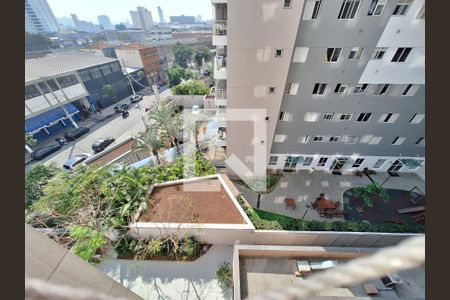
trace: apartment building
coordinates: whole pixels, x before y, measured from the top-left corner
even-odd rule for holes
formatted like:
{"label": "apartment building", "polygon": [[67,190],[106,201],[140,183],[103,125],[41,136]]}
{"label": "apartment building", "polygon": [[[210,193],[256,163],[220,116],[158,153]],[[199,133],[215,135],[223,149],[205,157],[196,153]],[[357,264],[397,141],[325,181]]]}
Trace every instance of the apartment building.
{"label": "apartment building", "polygon": [[25,31],[34,34],[43,33],[47,33],[58,32],[59,28],[57,21],[47,1],[48,0],[25,0]]}
{"label": "apartment building", "polygon": [[215,60],[216,105],[225,108],[266,108],[267,137],[255,140],[250,122],[226,122],[227,138],[226,142],[227,156],[235,155],[252,170],[253,164],[253,143],[261,143],[267,146],[267,168],[294,171],[301,169],[330,171],[339,174],[368,168],[380,171],[407,172],[424,172],[425,157],[425,0],[268,0],[262,1],[212,0],[215,21],[213,31],[213,44],[218,48]]}
{"label": "apartment building", "polygon": [[137,11],[130,11],[130,14],[132,19],[133,25],[135,28],[139,28],[145,30],[150,30],[153,26],[153,20],[151,11],[148,11],[146,8],[142,7],[137,7]]}

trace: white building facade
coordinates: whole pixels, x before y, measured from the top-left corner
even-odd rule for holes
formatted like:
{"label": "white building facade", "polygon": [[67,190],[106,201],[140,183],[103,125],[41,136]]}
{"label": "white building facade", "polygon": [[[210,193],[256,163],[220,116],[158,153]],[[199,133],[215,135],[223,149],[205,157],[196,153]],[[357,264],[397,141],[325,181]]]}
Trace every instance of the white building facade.
{"label": "white building facade", "polygon": [[46,0],[25,0],[25,31],[33,34],[42,33],[47,33],[58,32],[59,28],[57,21],[51,9]]}
{"label": "white building facade", "polygon": [[147,8],[141,7],[137,7],[137,11],[130,11],[131,19],[132,17],[132,22],[134,27],[146,30],[150,30],[153,26],[153,20],[151,12],[146,9]]}

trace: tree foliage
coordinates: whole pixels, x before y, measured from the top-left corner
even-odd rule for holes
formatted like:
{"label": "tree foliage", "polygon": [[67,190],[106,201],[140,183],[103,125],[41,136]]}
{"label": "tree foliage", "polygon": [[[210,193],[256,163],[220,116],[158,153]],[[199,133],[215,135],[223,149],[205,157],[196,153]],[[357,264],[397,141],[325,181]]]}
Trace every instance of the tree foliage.
{"label": "tree foliage", "polygon": [[117,99],[116,91],[115,89],[111,84],[104,84],[102,90],[105,96],[114,100],[115,102]]}
{"label": "tree foliage", "polygon": [[37,140],[33,137],[33,135],[29,133],[25,133],[25,144],[29,145],[31,147],[35,146],[37,144]]}
{"label": "tree foliage", "polygon": [[34,202],[44,195],[43,190],[51,178],[53,178],[60,170],[54,164],[48,165],[40,164],[32,167],[30,171],[25,175],[25,184],[24,188],[25,192],[25,206],[28,207]]}
{"label": "tree foliage", "polygon": [[25,51],[32,51],[47,50],[51,48],[55,48],[55,47],[50,39],[46,36],[42,34],[31,34],[27,32],[25,32]]}
{"label": "tree foliage", "polygon": [[193,58],[196,63],[198,67],[201,67],[204,59],[206,63],[212,59],[212,54],[209,48],[205,47],[200,47],[196,49],[195,49],[193,54]]}
{"label": "tree foliage", "polygon": [[172,48],[172,50],[174,54],[176,64],[180,65],[182,67],[186,68],[191,60],[194,51],[193,51],[192,47],[186,45],[179,42],[177,42]]}
{"label": "tree foliage", "polygon": [[75,242],[71,249],[71,251],[83,259],[87,261],[91,261],[99,248],[100,250],[107,242],[105,238],[102,233],[87,226],[82,226],[74,225],[69,227],[70,236]]}
{"label": "tree foliage", "polygon": [[115,29],[118,30],[125,30],[127,29],[125,24],[124,23],[120,23],[120,24],[115,25]]}
{"label": "tree foliage", "polygon": [[205,95],[209,94],[209,89],[204,82],[197,80],[187,80],[171,88],[172,93],[175,95]]}
{"label": "tree foliage", "polygon": [[145,131],[138,134],[132,146],[132,151],[147,151],[155,156],[158,164],[160,164],[159,152],[161,148],[163,148],[164,144],[167,139],[167,137],[159,133],[158,127],[152,126],[146,126]]}
{"label": "tree foliage", "polygon": [[195,77],[195,75],[190,69],[186,69],[181,67],[177,65],[176,65],[171,68],[168,71],[167,76],[168,74],[169,87],[172,87],[177,85],[181,83],[182,80],[187,80]]}
{"label": "tree foliage", "polygon": [[218,280],[220,285],[225,288],[230,288],[232,285],[232,270],[231,266],[229,262],[222,262],[218,267],[216,271],[216,275],[217,279]]}
{"label": "tree foliage", "polygon": [[179,142],[182,131],[182,120],[180,114],[176,112],[176,107],[172,105],[167,103],[162,102],[149,111],[148,116],[149,120],[153,121],[154,127],[160,130],[161,134],[171,142],[172,146],[179,146]]}
{"label": "tree foliage", "polygon": [[357,197],[362,200],[367,207],[373,207],[373,202],[371,197],[375,195],[376,196],[378,196],[386,202],[390,201],[389,200],[389,196],[384,188],[378,183],[374,182],[374,183],[364,186],[354,188],[354,192]]}

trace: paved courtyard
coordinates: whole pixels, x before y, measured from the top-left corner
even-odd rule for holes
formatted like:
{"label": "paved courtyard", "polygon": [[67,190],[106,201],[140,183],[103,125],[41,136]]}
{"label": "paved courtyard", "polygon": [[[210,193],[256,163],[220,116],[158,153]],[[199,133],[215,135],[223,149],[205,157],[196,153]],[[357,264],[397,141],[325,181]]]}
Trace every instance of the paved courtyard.
{"label": "paved courtyard", "polygon": [[118,282],[130,289],[138,295],[147,300],[154,299],[174,300],[183,299],[209,299],[213,300],[232,299],[231,290],[223,290],[219,285],[215,273],[219,264],[225,261],[232,263],[233,246],[227,246],[213,245],[206,254],[193,262],[159,261],[112,260],[103,262],[98,268]]}
{"label": "paved courtyard", "polygon": [[[364,175],[360,177],[353,175],[334,175],[321,171],[300,171],[297,173],[284,173],[277,186],[271,193],[261,195],[260,209],[296,218],[302,218],[307,209],[306,205],[314,201],[321,193],[325,193],[325,198],[335,201],[340,201],[343,208],[343,193],[348,189],[359,186],[371,184],[370,179]],[[418,176],[414,174],[401,173],[399,177],[391,177],[385,172],[381,172],[371,176],[372,179],[380,184],[387,180],[382,186],[386,188],[391,188],[409,190],[416,186],[425,194],[425,182]],[[256,207],[257,197],[257,193],[247,188],[235,183],[235,185],[252,207]],[[316,220],[325,221],[342,220],[342,218],[321,218],[316,210],[309,209],[304,217],[305,220]],[[294,210],[289,208],[285,209],[284,201],[285,197],[294,199],[296,206]]]}

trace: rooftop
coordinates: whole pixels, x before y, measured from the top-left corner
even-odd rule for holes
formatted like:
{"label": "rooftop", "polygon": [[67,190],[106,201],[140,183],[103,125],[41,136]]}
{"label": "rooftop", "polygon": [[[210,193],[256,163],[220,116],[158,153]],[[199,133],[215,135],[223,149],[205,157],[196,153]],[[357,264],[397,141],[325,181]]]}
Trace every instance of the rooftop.
{"label": "rooftop", "polygon": [[142,44],[143,43],[132,43],[128,44],[122,45],[116,48],[116,49],[123,50],[132,50],[137,49],[150,48],[154,48],[154,47]]}
{"label": "rooftop", "polygon": [[222,181],[217,176],[197,179],[189,181],[172,183],[155,186],[149,198],[155,200],[155,204],[146,212],[140,215],[138,222],[157,222],[180,223],[230,224],[248,224],[237,207],[238,204],[233,201],[231,191],[230,193],[226,190]]}
{"label": "rooftop", "polygon": [[25,82],[29,82],[44,77],[53,76],[68,73],[98,65],[104,64],[117,61],[117,59],[75,51],[70,52],[56,53],[47,55],[41,58],[29,59],[25,60]]}
{"label": "rooftop", "polygon": [[95,43],[86,47],[86,49],[100,49],[111,48],[112,46],[105,42],[99,41],[101,42]]}

